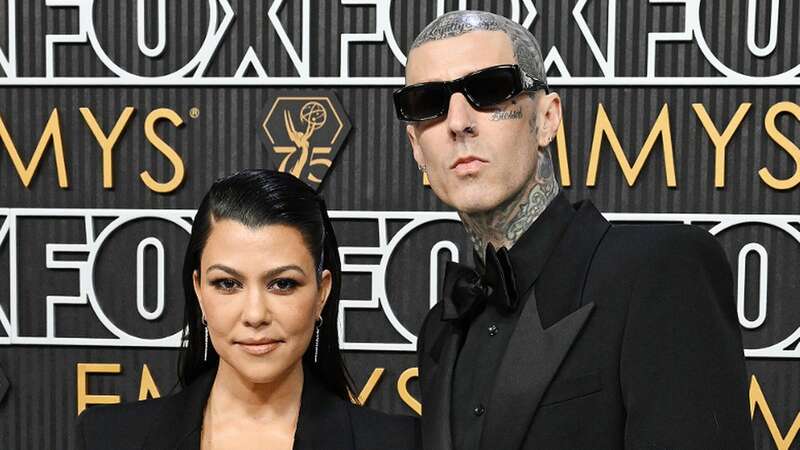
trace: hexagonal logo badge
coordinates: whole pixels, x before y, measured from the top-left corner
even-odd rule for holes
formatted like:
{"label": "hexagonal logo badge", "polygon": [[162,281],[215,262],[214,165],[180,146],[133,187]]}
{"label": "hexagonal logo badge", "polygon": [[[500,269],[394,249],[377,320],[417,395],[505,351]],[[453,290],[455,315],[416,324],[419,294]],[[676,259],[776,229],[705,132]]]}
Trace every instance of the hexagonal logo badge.
{"label": "hexagonal logo badge", "polygon": [[332,91],[307,91],[302,93],[294,92],[280,93],[266,110],[262,117],[260,133],[263,143],[270,153],[270,161],[274,169],[291,174],[318,190],[325,177],[331,169],[333,162],[350,131],[351,125],[341,105]]}

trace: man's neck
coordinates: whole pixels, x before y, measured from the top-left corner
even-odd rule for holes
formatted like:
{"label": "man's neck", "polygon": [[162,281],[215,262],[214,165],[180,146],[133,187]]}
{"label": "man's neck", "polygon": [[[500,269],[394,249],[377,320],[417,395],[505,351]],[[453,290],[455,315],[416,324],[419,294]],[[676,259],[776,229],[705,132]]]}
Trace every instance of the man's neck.
{"label": "man's neck", "polygon": [[459,212],[460,217],[473,243],[474,249],[482,259],[487,245],[490,242],[495,248],[505,247],[509,250],[537,219],[559,192],[559,186],[555,177],[552,159],[549,150],[544,150],[539,152],[536,174],[519,192],[493,210],[470,214]]}

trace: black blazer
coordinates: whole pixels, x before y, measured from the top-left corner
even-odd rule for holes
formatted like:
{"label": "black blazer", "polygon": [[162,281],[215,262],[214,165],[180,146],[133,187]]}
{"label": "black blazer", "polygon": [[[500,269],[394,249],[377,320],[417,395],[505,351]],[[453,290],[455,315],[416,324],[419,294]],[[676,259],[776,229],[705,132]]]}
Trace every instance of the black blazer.
{"label": "black blazer", "polygon": [[[92,407],[83,412],[79,418],[77,428],[77,448],[88,450],[124,450],[199,449],[201,427],[205,405],[214,379],[214,370],[201,376],[182,391],[162,398],[118,405]],[[373,450],[377,449],[408,450],[419,449],[419,428],[417,418],[389,415],[344,401],[328,391],[308,373],[305,378],[294,446],[294,450]]]}
{"label": "black blazer", "polygon": [[[699,228],[682,225],[610,225],[589,201],[572,206],[560,195],[545,213],[566,216],[569,223],[553,250],[530,269],[536,274],[533,286],[519,286],[519,292],[528,298],[503,357],[483,420],[480,449],[611,450],[615,449],[726,450],[753,449],[753,441],[748,406],[743,349],[735,309],[732,274],[724,252],[714,238]],[[429,312],[418,338],[423,440],[425,450],[451,450],[452,444],[450,421],[452,372],[463,332],[453,322],[443,321],[441,302]]]}

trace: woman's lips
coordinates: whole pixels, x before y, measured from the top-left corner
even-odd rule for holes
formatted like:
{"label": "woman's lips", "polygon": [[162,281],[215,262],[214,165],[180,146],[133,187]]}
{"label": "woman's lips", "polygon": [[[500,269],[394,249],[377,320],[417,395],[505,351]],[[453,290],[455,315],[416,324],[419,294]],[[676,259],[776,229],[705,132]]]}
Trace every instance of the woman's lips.
{"label": "woman's lips", "polygon": [[240,342],[236,344],[244,351],[250,354],[258,356],[263,355],[269,353],[277,348],[281,343],[281,341],[271,341],[267,342],[262,342],[250,343]]}

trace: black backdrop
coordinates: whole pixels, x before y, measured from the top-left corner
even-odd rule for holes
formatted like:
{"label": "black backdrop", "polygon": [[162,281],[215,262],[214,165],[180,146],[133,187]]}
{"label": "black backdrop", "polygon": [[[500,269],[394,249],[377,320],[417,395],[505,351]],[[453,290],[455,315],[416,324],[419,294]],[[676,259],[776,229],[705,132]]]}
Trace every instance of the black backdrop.
{"label": "black backdrop", "polygon": [[[270,112],[288,110],[298,128],[309,125],[300,116],[302,107],[315,100],[326,109],[328,127],[341,117],[341,128],[322,128],[311,137],[311,152],[333,162],[299,167],[302,176],[326,174],[319,188],[333,212],[346,266],[342,336],[347,360],[359,388],[368,385],[367,406],[410,415],[417,392],[413,338],[431,301],[431,275],[454,248],[469,261],[469,245],[455,217],[423,184],[391,105],[391,90],[402,82],[403,52],[418,31],[441,11],[466,7],[497,12],[529,25],[549,57],[551,82],[564,101],[564,134],[552,150],[570,178],[564,189],[572,200],[589,197],[615,221],[678,221],[695,223],[717,234],[741,283],[742,319],[757,448],[800,448],[794,439],[800,425],[800,370],[797,366],[800,310],[795,301],[798,288],[798,163],[800,159],[800,78],[800,3],[757,1],[752,28],[748,0],[650,2],[642,0],[331,1],[315,0],[274,1],[174,0],[165,3],[164,51],[158,52],[158,0],[145,0],[144,45],[153,56],[146,56],[138,43],[137,1],[88,1],[79,6],[48,6],[45,1],[1,0],[0,5],[0,178],[0,405],[0,447],[15,449],[66,449],[80,403],[104,401],[95,395],[119,395],[124,402],[138,399],[142,386],[166,395],[175,383],[175,338],[181,322],[180,264],[193,209],[213,179],[247,167],[278,167],[285,156],[275,146],[292,147],[282,121],[263,127]],[[652,151],[632,186],[625,178],[607,136],[596,141],[597,180],[588,183],[595,131],[603,125],[601,106],[631,165],[654,128]],[[103,152],[88,124],[92,115],[106,137],[128,106],[134,109],[110,154],[112,180],[104,179]],[[723,159],[715,162],[715,145],[700,118],[704,109],[721,135],[742,104],[750,105],[727,145]],[[176,184],[158,193],[141,180],[143,170],[161,184],[175,177]],[[664,155],[672,147],[676,187],[668,186]],[[137,307],[137,269],[142,268],[143,304]],[[158,311],[158,271],[163,272],[163,309]],[[30,165],[44,130],[40,165]],[[725,164],[724,186],[714,187],[721,163]],[[779,7],[773,32],[771,3]],[[287,167],[293,167],[300,153],[291,153]],[[768,174],[786,183],[764,182]],[[59,180],[59,153],[64,167]]]}

